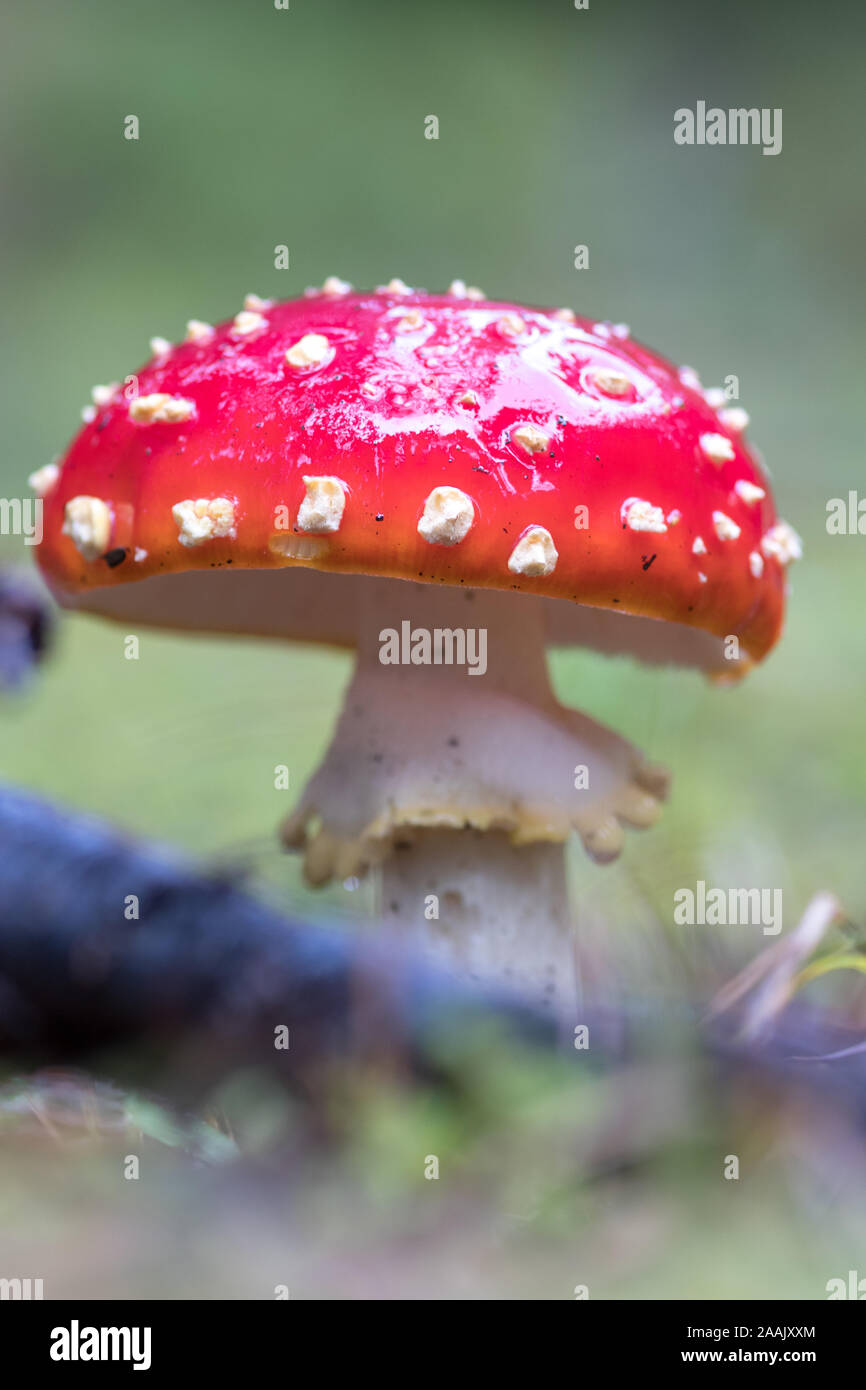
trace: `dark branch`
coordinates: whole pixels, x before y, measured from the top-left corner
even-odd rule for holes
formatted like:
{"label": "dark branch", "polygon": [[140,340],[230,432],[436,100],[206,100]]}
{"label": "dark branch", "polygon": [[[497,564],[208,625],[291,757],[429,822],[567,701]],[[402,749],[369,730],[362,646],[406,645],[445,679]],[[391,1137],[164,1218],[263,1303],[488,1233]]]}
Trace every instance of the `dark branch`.
{"label": "dark branch", "polygon": [[[368,1059],[395,1050],[412,1069],[427,1070],[427,1034],[452,1014],[469,1016],[479,1005],[412,964],[337,931],[289,922],[228,879],[202,876],[166,851],[137,845],[94,821],[62,812],[21,792],[0,791],[0,1057],[31,1065],[77,1064],[95,1068],[116,1080],[138,1081],[176,1095],[208,1086],[230,1069],[250,1064],[264,1066],[291,1084],[308,1086],[313,1075],[337,1058]],[[497,1011],[509,1025],[542,1037],[545,1029],[527,1014],[500,1000]],[[275,1028],[290,1029],[289,1050],[274,1048]],[[139,920],[126,920],[136,898]]]}
{"label": "dark branch", "polygon": [[[0,1059],[19,1067],[78,1065],[120,1084],[139,1085],[189,1104],[236,1067],[259,1066],[302,1095],[316,1095],[333,1064],[378,1064],[457,1085],[465,1055],[457,1047],[444,1065],[439,1042],[444,1031],[456,1039],[481,1018],[497,1020],[519,1038],[551,1045],[551,1029],[509,999],[470,995],[386,947],[330,929],[296,924],[255,899],[231,879],[202,876],[165,850],[143,847],[84,817],[64,813],[21,792],[0,791]],[[682,1009],[693,1051],[703,1049],[722,1077],[757,1068],[784,1085],[801,1085],[833,1098],[862,1120],[866,1112],[866,1052],[856,1031],[796,1005],[788,1008],[760,1041],[742,1042],[733,1014],[701,1030],[691,1004]],[[631,1008],[587,1013],[593,1041],[587,1064],[596,1066],[683,1046],[665,1032],[666,1022],[638,1004]],[[289,1050],[274,1048],[275,1028],[290,1029]],[[125,919],[132,897],[138,900],[138,920]]]}

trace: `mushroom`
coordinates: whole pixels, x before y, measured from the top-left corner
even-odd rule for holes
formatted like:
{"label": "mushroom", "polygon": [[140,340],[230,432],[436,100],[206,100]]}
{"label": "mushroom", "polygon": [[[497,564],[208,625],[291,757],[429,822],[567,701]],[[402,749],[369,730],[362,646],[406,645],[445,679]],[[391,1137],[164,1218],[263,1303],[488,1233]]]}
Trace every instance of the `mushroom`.
{"label": "mushroom", "polygon": [[375,870],[381,882],[381,913],[459,974],[513,983],[554,1010],[574,1007],[574,937],[566,890],[564,846],[574,828],[597,863],[620,855],[625,829],[651,826],[667,793],[668,775],[617,734],[556,700],[546,670],[547,645],[575,644],[652,663],[692,666],[717,679],[739,679],[775,645],[783,619],[786,562],[798,552],[795,534],[777,519],[767,479],[743,441],[742,426],[708,404],[695,373],[675,368],[631,338],[627,326],[596,323],[573,314],[484,301],[479,291],[431,296],[396,280],[366,295],[331,277],[323,290],[283,304],[260,301],[237,318],[159,352],[137,375],[138,396],[102,395],[95,417],[76,437],[45,496],[41,564],[59,602],[125,622],[334,644],[356,652],[356,665],[330,749],[282,832],[314,885]]}

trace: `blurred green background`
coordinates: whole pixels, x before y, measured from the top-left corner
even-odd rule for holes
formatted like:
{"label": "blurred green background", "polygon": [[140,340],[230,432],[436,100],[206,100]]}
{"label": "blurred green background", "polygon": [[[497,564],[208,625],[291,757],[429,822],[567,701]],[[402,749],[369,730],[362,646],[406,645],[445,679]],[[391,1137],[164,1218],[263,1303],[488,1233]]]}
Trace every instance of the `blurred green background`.
{"label": "blurred green background", "polygon": [[[573,651],[553,657],[559,695],[628,735],[674,772],[674,796],[658,828],[630,841],[619,864],[600,870],[574,854],[575,888],[587,942],[605,940],[604,974],[647,992],[675,989],[658,942],[670,929],[673,889],[696,881],[784,888],[786,928],[819,887],[838,892],[855,922],[866,917],[866,787],[864,595],[865,536],[827,536],[826,501],[863,486],[864,336],[864,8],[858,3],[642,3],[638,0],[545,3],[294,0],[285,12],[266,0],[153,0],[145,6],[94,0],[55,4],[6,0],[2,52],[2,422],[1,494],[26,496],[25,477],[65,448],[93,383],[116,379],[146,360],[150,335],[179,339],[190,316],[216,322],[236,312],[246,291],[287,299],[334,273],[367,287],[395,276],[434,289],[458,276],[496,295],[631,323],[637,337],[699,371],[706,386],[735,373],[783,513],[805,539],[805,560],[793,569],[788,629],[779,649],[739,690],[717,691],[689,673],[649,671]],[[352,915],[367,905],[368,889],[309,894],[295,862],[277,854],[273,830],[323,753],[350,667],[341,654],[260,644],[144,635],[140,662],[123,660],[122,630],[81,617],[65,620],[55,658],[30,696],[2,706],[0,776],[216,859],[250,862],[263,889],[305,916]],[[783,153],[765,158],[759,148],[681,148],[673,143],[673,110],[696,104],[783,108]],[[752,954],[767,942],[751,929],[725,929],[716,942],[681,937],[677,951]],[[0,560],[30,561],[20,539],[4,538]],[[273,790],[274,763],[290,765],[292,791]],[[289,245],[290,270],[274,270],[274,246]],[[140,140],[122,138],[126,115],[139,116]],[[590,268],[574,270],[575,245],[589,245]],[[439,141],[423,138],[428,114],[440,118]]]}

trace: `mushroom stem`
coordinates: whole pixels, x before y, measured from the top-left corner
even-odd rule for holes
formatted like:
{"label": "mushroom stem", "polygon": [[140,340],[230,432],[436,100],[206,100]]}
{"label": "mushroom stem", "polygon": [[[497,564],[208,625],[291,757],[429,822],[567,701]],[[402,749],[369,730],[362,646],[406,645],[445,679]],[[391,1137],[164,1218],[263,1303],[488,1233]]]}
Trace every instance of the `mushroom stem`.
{"label": "mushroom stem", "polygon": [[575,827],[592,857],[605,862],[622,848],[623,824],[649,825],[657,818],[663,781],[632,745],[588,717],[559,705],[550,686],[546,665],[544,605],[525,595],[384,581],[365,586],[359,600],[359,659],[331,747],[283,832],[287,845],[306,849],[305,872],[312,884],[346,877],[383,863],[383,916],[422,942],[432,955],[470,977],[511,983],[570,1016],[575,1002],[573,940],[563,867],[564,844]]}
{"label": "mushroom stem", "polygon": [[516,847],[502,831],[421,829],[400,840],[381,870],[381,917],[419,953],[427,956],[438,968],[469,982],[519,989],[528,1000],[566,1023],[576,1023],[579,997],[579,971],[576,940],[566,884],[564,846],[560,843],[539,843]]}

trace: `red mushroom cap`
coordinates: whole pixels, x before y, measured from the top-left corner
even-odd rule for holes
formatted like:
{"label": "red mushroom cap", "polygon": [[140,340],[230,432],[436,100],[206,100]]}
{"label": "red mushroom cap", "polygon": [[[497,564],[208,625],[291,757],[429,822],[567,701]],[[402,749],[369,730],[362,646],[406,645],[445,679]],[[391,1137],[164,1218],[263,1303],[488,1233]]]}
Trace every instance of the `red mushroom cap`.
{"label": "red mushroom cap", "polygon": [[[352,294],[338,281],[285,304],[252,300],[238,317],[216,328],[193,322],[184,344],[166,345],[122,388],[97,388],[93,416],[74,440],[58,472],[44,480],[44,536],[39,560],[57,596],[66,604],[137,616],[128,581],[152,580],[166,590],[165,623],[174,621],[164,577],[220,568],[271,570],[288,567],[522,591],[740,639],[744,668],[765,656],[779,636],[783,617],[786,561],[797,551],[796,536],[777,520],[767,480],[743,441],[744,411],[712,408],[690,369],[679,370],[632,339],[625,325],[593,323],[570,313],[482,301],[459,284],[449,296],[417,293],[396,282],[375,294]],[[730,674],[715,641],[676,658]],[[589,640],[608,649],[629,649],[629,641],[598,632],[588,623]],[[562,616],[551,623],[554,636],[571,632]],[[223,626],[237,630],[235,614]]]}

